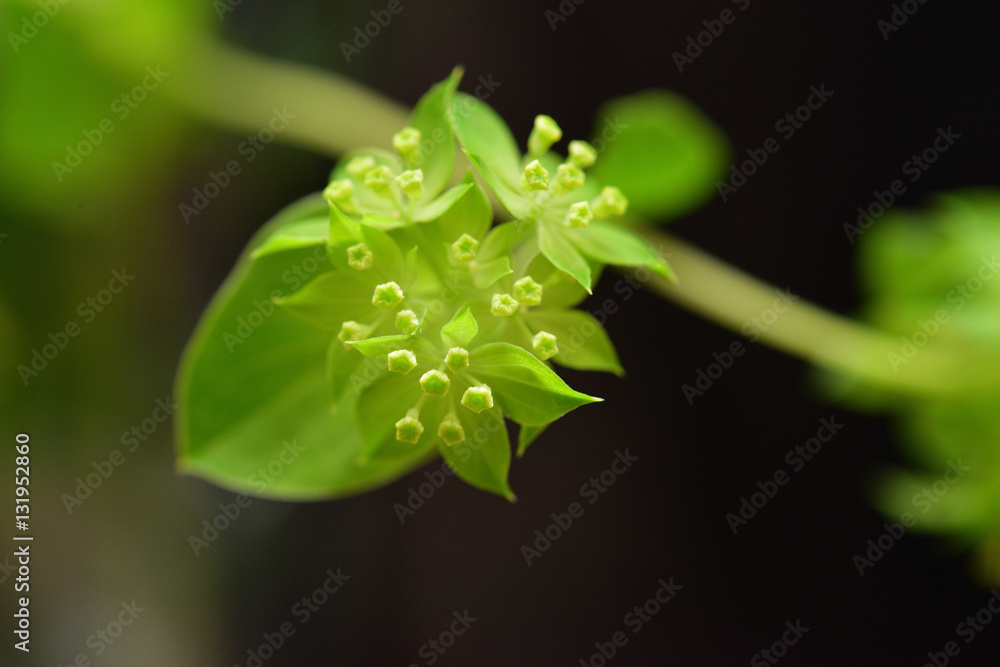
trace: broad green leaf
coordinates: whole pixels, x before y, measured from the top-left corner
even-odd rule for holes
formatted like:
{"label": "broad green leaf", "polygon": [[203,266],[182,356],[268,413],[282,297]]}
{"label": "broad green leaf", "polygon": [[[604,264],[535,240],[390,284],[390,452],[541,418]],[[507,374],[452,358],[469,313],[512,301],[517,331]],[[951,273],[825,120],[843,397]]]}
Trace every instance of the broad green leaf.
{"label": "broad green leaf", "polygon": [[[543,286],[543,305],[572,307],[578,304],[586,298],[588,294],[581,284],[567,273],[557,268],[542,254],[538,254],[531,261],[524,272]],[[596,284],[600,271],[600,264],[595,267],[592,263],[592,281]]]}
{"label": "broad green leaf", "polygon": [[511,274],[513,271],[510,258],[506,256],[503,256],[482,262],[477,260],[474,266],[470,269],[474,284],[480,289],[485,289],[493,285],[502,277]]}
{"label": "broad green leaf", "polygon": [[470,366],[467,373],[477,381],[487,384],[491,388],[496,401],[509,417],[520,424],[543,425],[555,420],[576,407],[601,400],[575,391],[547,366],[530,353],[509,343],[489,343],[470,352]]}
{"label": "broad green leaf", "polygon": [[464,308],[448,323],[442,327],[440,334],[443,341],[449,347],[467,347],[477,334],[479,330],[478,323],[468,308]]}
{"label": "broad green leaf", "polygon": [[521,154],[516,141],[505,122],[495,110],[483,101],[464,93],[458,92],[454,95],[451,118],[455,133],[465,151],[481,157],[484,162],[489,164],[496,175],[506,182],[518,185],[522,173]]}
{"label": "broad green leaf", "polygon": [[522,219],[528,216],[531,210],[531,204],[520,189],[519,181],[508,178],[485,158],[464,148],[464,151],[471,162],[508,212],[516,219]]}
{"label": "broad green leaf", "polygon": [[649,245],[646,241],[633,232],[615,224],[603,221],[593,221],[584,229],[565,229],[566,233],[579,250],[588,256],[607,264],[619,266],[641,266],[646,267],[668,280],[676,280],[666,263]]}
{"label": "broad green leaf", "polygon": [[630,202],[630,212],[655,220],[674,218],[701,205],[715,194],[714,184],[724,173],[730,161],[730,148],[723,134],[692,104],[680,96],[660,90],[652,90],[610,101],[598,112],[594,143],[606,146],[591,170],[596,179],[605,184],[619,187]]}
{"label": "broad green leaf", "polygon": [[420,413],[420,420],[425,429],[417,444],[396,440],[396,422],[407,416],[407,412],[423,395],[415,378],[389,373],[363,390],[357,401],[356,420],[363,444],[359,461],[369,464],[386,460],[408,459],[417,454],[424,455],[433,451],[436,438],[434,431],[444,409],[444,400],[427,401]]}
{"label": "broad green leaf", "polygon": [[360,237],[360,225],[349,217],[335,205],[329,205],[329,244],[333,246],[348,243],[354,244]]}
{"label": "broad green leaf", "polygon": [[275,299],[275,303],[288,312],[313,325],[330,332],[339,333],[344,321],[365,321],[374,309],[371,300],[375,282],[370,278],[363,276],[363,272],[348,270],[326,272],[310,282],[300,290],[286,297]]}
{"label": "broad green leaf", "polygon": [[436,439],[439,453],[451,466],[459,477],[475,487],[498,494],[510,501],[516,500],[508,482],[508,476],[511,459],[511,447],[503,414],[499,407],[495,406],[478,414],[464,408],[458,408],[455,413],[466,434],[466,440],[449,447],[440,438]]}
{"label": "broad green leaf", "polygon": [[[425,462],[430,453],[423,449],[393,461],[375,462],[362,469],[356,462],[362,446],[354,423],[353,394],[347,394],[342,410],[332,413],[324,366],[331,335],[296,319],[278,307],[271,311],[264,304],[276,294],[284,294],[290,286],[281,278],[291,267],[307,265],[314,252],[310,249],[292,249],[282,253],[261,257],[251,263],[245,254],[214,297],[183,354],[176,385],[179,408],[176,415],[177,467],[237,491],[295,500],[329,498],[357,493],[383,485]],[[264,483],[256,472],[277,460],[289,459],[289,450],[293,459],[271,482]],[[277,228],[272,222],[256,235],[247,248],[258,248]],[[249,315],[260,312],[262,320],[257,327],[258,318]],[[248,322],[248,329],[240,329],[240,321]]]}
{"label": "broad green leaf", "polygon": [[378,360],[368,359],[348,346],[334,336],[329,345],[326,358],[326,375],[328,382],[332,409],[338,409],[345,395],[350,391],[356,396],[362,388],[366,386],[379,377],[385,369],[385,363],[379,364]]}
{"label": "broad green leaf", "polygon": [[389,335],[349,342],[350,347],[357,350],[367,357],[381,357],[400,349],[412,349],[416,339],[413,335]]}
{"label": "broad green leaf", "polygon": [[548,425],[534,426],[528,426],[523,425],[519,426],[517,456],[522,457],[526,450],[537,438],[546,429]]}
{"label": "broad green leaf", "polygon": [[476,239],[482,239],[490,227],[493,217],[489,202],[481,189],[475,185],[475,181],[471,171],[468,171],[462,183],[468,183],[473,185],[449,208],[440,217],[438,223],[443,242],[449,245],[458,239],[463,233],[471,236]]}
{"label": "broad green leaf", "polygon": [[[286,250],[325,245],[328,239],[330,222],[326,203],[321,201],[316,203],[322,205],[322,214],[295,220],[281,226],[259,246],[250,253],[251,260],[262,256],[282,252]],[[311,201],[307,211],[313,208]]]}
{"label": "broad green leaf", "polygon": [[592,293],[591,287],[592,275],[590,264],[561,231],[548,224],[541,224],[539,228],[538,242],[542,254],[556,267],[572,276],[586,290],[588,294]]}
{"label": "broad green leaf", "polygon": [[545,331],[556,336],[559,353],[552,359],[563,366],[580,370],[601,371],[610,372],[620,376],[624,373],[613,345],[605,330],[597,320],[586,312],[563,308],[541,307],[528,310],[523,317],[534,332]]}
{"label": "broad green leaf", "polygon": [[[449,116],[452,100],[463,73],[462,68],[456,67],[448,78],[432,87],[417,103],[410,120],[410,125],[421,132],[423,146],[432,146],[419,166],[424,176],[424,194],[421,200],[422,204],[436,199],[438,194],[444,189],[451,177],[455,159],[455,140]],[[428,220],[438,216],[432,215],[423,219]]]}
{"label": "broad green leaf", "polygon": [[471,184],[466,183],[457,185],[443,193],[438,197],[423,205],[419,206],[413,217],[413,222],[426,222],[434,220],[438,218],[446,212],[458,202],[468,190],[475,186]]}

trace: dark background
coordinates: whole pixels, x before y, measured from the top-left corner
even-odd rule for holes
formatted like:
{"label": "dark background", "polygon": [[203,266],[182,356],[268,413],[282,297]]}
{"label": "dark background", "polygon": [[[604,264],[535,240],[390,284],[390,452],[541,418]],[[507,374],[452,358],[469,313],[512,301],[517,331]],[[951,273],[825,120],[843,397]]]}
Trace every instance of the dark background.
{"label": "dark background", "polygon": [[[625,302],[612,291],[618,276],[608,272],[588,305],[617,297],[621,308],[606,324],[628,374],[625,378],[566,372],[572,387],[607,399],[557,422],[512,469],[513,506],[451,478],[402,526],[393,508],[426,478],[421,470],[380,490],[344,500],[296,505],[255,499],[242,519],[195,559],[185,538],[234,495],[172,471],[171,433],[159,432],[134,465],[138,474],[118,480],[105,512],[66,517],[57,497],[89,461],[87,453],[53,485],[49,554],[37,576],[72,582],[93,577],[93,589],[49,595],[38,636],[64,636],[51,664],[69,659],[119,600],[145,596],[152,610],[132,653],[108,653],[101,664],[153,664],[188,640],[183,664],[246,665],[246,651],[291,617],[291,607],[338,567],[351,578],[265,665],[425,665],[420,646],[448,628],[453,612],[466,610],[478,620],[438,662],[442,665],[577,665],[621,629],[629,637],[611,665],[743,665],[782,636],[786,622],[800,620],[810,631],[780,662],[790,665],[919,665],[956,636],[956,625],[985,606],[990,592],[972,578],[969,555],[938,538],[909,533],[860,578],[852,560],[885,530],[868,497],[871,474],[886,463],[906,461],[888,419],[850,413],[815,392],[808,366],[756,343],[691,407],[680,389],[739,337],[642,291]],[[963,138],[899,199],[904,206],[920,206],[933,191],[998,182],[996,5],[929,1],[886,41],[875,23],[893,12],[890,2],[752,2],[744,12],[733,2],[584,2],[553,31],[544,13],[559,3],[412,1],[350,65],[337,46],[386,3],[244,2],[222,22],[225,39],[255,51],[339,71],[409,105],[457,64],[466,66],[466,91],[479,74],[503,83],[489,100],[524,142],[534,114],[550,113],[570,137],[588,137],[595,111],[608,98],[657,86],[686,95],[728,134],[738,155],[775,135],[774,122],[806,101],[810,86],[824,84],[836,93],[727,204],[718,199],[671,226],[674,232],[741,268],[837,312],[850,313],[861,304],[854,277],[854,250],[841,227],[894,180],[909,157],[930,145],[939,127],[952,126]],[[147,338],[134,344],[158,354],[116,360],[122,393],[143,389],[125,419],[143,416],[148,397],[168,394],[178,356],[204,307],[250,236],[281,205],[324,186],[331,161],[275,145],[192,225],[159,230],[169,262],[151,260],[158,279],[128,296],[115,315]],[[846,427],[734,537],[724,517],[784,464],[784,453],[815,435],[821,418],[833,416]],[[582,501],[579,488],[627,448],[639,460],[529,568],[520,552],[571,503]],[[173,207],[229,157],[241,138],[204,126],[194,131],[163,203]],[[671,56],[728,7],[738,18],[681,74]],[[623,617],[671,577],[684,589],[636,635],[623,625]],[[955,665],[995,665],[1000,645],[1000,620],[962,647]],[[138,233],[129,238],[143,258],[159,254]],[[99,452],[113,446],[119,429],[109,428]],[[95,623],[73,623],[77,608]],[[110,263],[127,249],[107,249]]]}

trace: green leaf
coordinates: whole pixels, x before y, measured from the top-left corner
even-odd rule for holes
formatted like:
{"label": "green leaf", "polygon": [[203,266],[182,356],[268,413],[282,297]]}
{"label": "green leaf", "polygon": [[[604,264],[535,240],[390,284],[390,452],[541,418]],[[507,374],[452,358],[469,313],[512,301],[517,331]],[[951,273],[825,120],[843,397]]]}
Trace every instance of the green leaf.
{"label": "green leaf", "polygon": [[350,347],[359,351],[365,356],[370,358],[384,356],[394,351],[401,349],[411,349],[416,341],[416,337],[411,335],[400,334],[398,335],[389,335],[349,342]]}
{"label": "green leaf", "polygon": [[513,273],[511,265],[511,259],[506,256],[502,256],[483,262],[477,261],[470,270],[475,286],[480,289],[485,289],[491,286],[504,276]]}
{"label": "green leaf", "polygon": [[467,347],[477,334],[479,330],[478,323],[468,308],[464,308],[448,323],[441,328],[441,338],[448,347]]}
{"label": "green leaf", "polygon": [[601,221],[593,221],[584,229],[568,229],[564,231],[580,251],[592,258],[604,263],[617,266],[644,266],[669,280],[676,280],[667,264],[644,239],[629,230],[612,223]]}
{"label": "green leaf", "polygon": [[328,381],[331,406],[334,410],[338,409],[348,391],[352,391],[353,395],[357,396],[361,389],[365,387],[380,376],[385,369],[384,364],[380,367],[376,362],[368,360],[336,338],[333,338],[329,345],[326,358],[326,377]]}
{"label": "green leaf", "polygon": [[553,225],[547,224],[539,225],[538,241],[541,252],[554,266],[572,276],[586,290],[588,294],[592,293],[591,287],[592,275],[591,268],[588,262],[562,232]]}
{"label": "green leaf", "polygon": [[723,134],[696,107],[680,96],[660,90],[652,90],[610,101],[599,111],[595,136],[601,136],[606,148],[590,171],[601,183],[618,186],[629,200],[630,212],[652,219],[674,218],[703,204],[715,193],[714,184],[724,173],[730,161],[730,148]]}
{"label": "green leaf", "polygon": [[442,239],[445,244],[450,245],[464,233],[468,234],[476,239],[481,239],[489,229],[493,218],[491,207],[482,190],[476,185],[471,171],[468,171],[462,183],[468,183],[473,185],[449,208],[440,217],[438,223]]}
{"label": "green leaf", "polygon": [[312,215],[283,224],[250,254],[251,259],[295,249],[323,245],[327,243],[330,224],[329,216],[326,211],[327,205],[321,201],[315,206],[311,197],[309,203],[303,209],[310,212],[320,204],[324,207],[320,215]]}
{"label": "green leaf", "polygon": [[521,162],[521,153],[512,133],[500,115],[486,103],[470,95],[459,92],[454,95],[451,118],[454,130],[465,151],[481,157],[484,162],[490,165],[495,174],[507,182],[519,184],[522,171]]}
{"label": "green leaf", "polygon": [[[453,96],[462,77],[463,69],[457,66],[448,78],[434,86],[418,101],[410,120],[410,125],[420,131],[425,145],[430,142],[434,147],[419,166],[423,170],[424,196],[420,199],[422,203],[433,200],[445,188],[453,172],[455,156],[455,140],[449,116]],[[437,215],[430,215],[426,220],[433,219]]]}
{"label": "green leaf", "polygon": [[439,452],[460,478],[475,487],[498,494],[510,501],[516,500],[508,482],[508,476],[511,459],[511,449],[507,430],[503,415],[499,407],[495,406],[478,414],[461,407],[455,413],[466,434],[466,440],[451,446],[446,445],[441,439],[437,439]]}
{"label": "green leaf", "polygon": [[300,290],[286,297],[275,299],[275,303],[290,313],[311,324],[327,331],[338,333],[344,321],[365,321],[372,312],[373,308],[371,301],[374,285],[373,279],[363,276],[361,272],[348,270],[326,272],[310,282]]}
{"label": "green leaf", "polygon": [[606,331],[594,317],[583,311],[562,308],[540,307],[528,310],[523,317],[534,332],[545,331],[556,336],[559,353],[552,359],[561,365],[572,369],[610,372],[620,376],[624,373],[613,345]]}
{"label": "green leaf", "polygon": [[[323,366],[331,335],[302,322],[277,307],[272,311],[261,305],[290,288],[281,278],[293,266],[304,266],[315,251],[303,248],[261,257],[251,263],[245,253],[209,305],[183,355],[174,392],[180,406],[176,414],[177,464],[180,469],[237,491],[295,500],[330,498],[356,493],[380,486],[404,474],[426,461],[430,452],[421,449],[401,458],[360,467],[356,461],[362,446],[354,423],[353,394],[346,395],[344,408],[333,414]],[[290,457],[294,458],[269,482],[262,481],[257,470]],[[272,222],[257,234],[247,248],[258,248],[278,227]],[[240,320],[248,322],[250,313],[260,313],[264,318],[261,325],[238,331]]]}
{"label": "green leaf", "polygon": [[[587,297],[588,293],[579,282],[567,273],[557,268],[542,254],[538,254],[533,259],[523,273],[530,276],[543,286],[543,306],[560,306],[571,307],[577,305]],[[596,284],[600,271],[600,264],[596,267],[592,266],[592,281]]]}
{"label": "green leaf", "polygon": [[329,245],[334,246],[346,243],[355,243],[360,237],[360,225],[349,217],[335,205],[328,205],[329,209]]}
{"label": "green leaf", "polygon": [[576,407],[601,400],[572,390],[560,377],[533,355],[523,349],[507,343],[489,343],[473,350],[470,354],[469,376],[490,387],[498,404],[510,418],[521,424],[537,426],[553,421]]}
{"label": "green leaf", "polygon": [[519,427],[518,440],[518,445],[517,456],[522,457],[526,450],[537,438],[546,429],[548,425],[534,426],[527,426],[523,425]]}
{"label": "green leaf", "polygon": [[522,219],[528,216],[531,210],[531,204],[520,189],[519,181],[512,180],[506,176],[485,158],[466,149],[463,149],[471,162],[508,212],[516,219]]}
{"label": "green leaf", "polygon": [[418,207],[413,217],[413,222],[428,222],[436,219],[446,212],[460,200],[467,191],[474,187],[472,183],[461,184],[449,189],[438,197],[425,204]]}

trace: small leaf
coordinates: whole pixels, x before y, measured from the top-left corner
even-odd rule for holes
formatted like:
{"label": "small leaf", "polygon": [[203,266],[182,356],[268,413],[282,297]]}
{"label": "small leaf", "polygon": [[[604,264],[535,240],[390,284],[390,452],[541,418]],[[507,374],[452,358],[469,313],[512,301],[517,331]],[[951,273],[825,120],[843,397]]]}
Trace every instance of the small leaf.
{"label": "small leaf", "polygon": [[355,396],[365,387],[380,376],[384,366],[380,367],[377,362],[365,360],[363,356],[348,347],[337,338],[333,338],[328,348],[326,359],[326,376],[329,384],[331,405],[332,409],[338,409],[345,396],[352,390]]}
{"label": "small leaf", "polygon": [[496,283],[501,277],[513,273],[510,257],[502,256],[484,262],[476,261],[475,265],[471,268],[471,273],[475,286],[480,289],[485,289]]}
{"label": "small leaf", "polygon": [[374,283],[371,278],[363,277],[361,272],[348,270],[326,272],[310,282],[303,288],[287,297],[275,299],[275,302],[290,313],[303,320],[330,332],[338,333],[345,321],[365,321],[373,309],[371,299]]}
{"label": "small leaf", "polygon": [[602,221],[592,221],[588,227],[581,229],[567,229],[566,233],[581,252],[603,263],[618,266],[644,266],[669,280],[676,280],[666,263],[645,240],[633,232],[615,224]]}
{"label": "small leaf", "polygon": [[460,478],[475,487],[495,493],[511,501],[516,499],[508,483],[508,476],[511,459],[511,450],[508,433],[500,407],[495,406],[478,414],[463,408],[455,412],[465,432],[466,440],[449,447],[438,437],[438,451]]}
{"label": "small leaf", "polygon": [[730,148],[723,134],[691,103],[680,96],[660,90],[653,90],[611,101],[598,112],[599,125],[594,134],[608,136],[608,132],[616,133],[592,169],[593,176],[602,183],[619,187],[630,202],[630,211],[652,219],[674,218],[702,204],[715,193],[714,185],[728,167]]}
{"label": "small leaf", "polygon": [[406,416],[408,410],[423,396],[419,384],[410,378],[390,373],[363,390],[357,402],[356,418],[363,445],[359,459],[362,464],[369,465],[373,462],[409,458],[418,453],[428,454],[434,450],[435,435],[429,428],[430,424],[435,424],[441,419],[438,415],[443,409],[440,402],[435,403],[433,408],[426,408],[421,411],[420,420],[426,427],[417,444],[396,440],[396,422]]}
{"label": "small leaf", "polygon": [[463,183],[468,183],[473,185],[449,208],[440,215],[438,223],[443,242],[449,245],[465,233],[476,239],[481,239],[490,227],[493,217],[489,202],[481,189],[476,184],[471,170],[466,173]]}
{"label": "small leaf", "polygon": [[398,335],[388,335],[357,341],[351,341],[347,343],[354,349],[357,350],[367,357],[377,357],[384,356],[391,352],[405,348],[411,348],[416,340],[415,336],[400,334]]}
{"label": "small leaf", "polygon": [[485,163],[489,164],[496,175],[505,182],[518,184],[522,172],[520,151],[514,137],[500,115],[486,103],[470,95],[459,92],[453,96],[451,119],[455,133],[465,151],[480,156]]}
{"label": "small leaf", "polygon": [[592,293],[591,286],[592,276],[591,267],[587,261],[561,231],[549,224],[542,224],[539,228],[538,242],[542,254],[556,267],[572,276],[586,290],[588,294]]}
{"label": "small leaf", "polygon": [[[463,69],[457,66],[448,78],[434,86],[417,102],[410,120],[410,125],[421,132],[424,144],[431,142],[433,149],[418,166],[423,172],[424,194],[421,201],[431,201],[444,189],[452,175],[455,157],[455,141],[449,115],[453,96],[462,77]],[[432,219],[437,216],[431,216],[424,219]]]}
{"label": "small leaf", "polygon": [[438,197],[425,204],[418,207],[413,217],[413,222],[426,222],[434,220],[438,218],[445,213],[460,200],[470,188],[474,187],[472,183],[461,184],[449,189]]}
{"label": "small leaf", "polygon": [[517,423],[538,426],[553,421],[576,407],[601,400],[572,390],[560,377],[533,355],[523,349],[507,343],[489,343],[470,352],[470,366],[467,373],[477,381],[488,385],[505,413]]}
{"label": "small leaf", "polygon": [[[587,297],[588,293],[574,278],[567,273],[557,268],[543,254],[537,254],[525,270],[524,274],[529,275],[543,286],[543,305],[572,307],[577,305]],[[601,266],[592,264],[592,282],[597,282]]]}
{"label": "small leaf", "polygon": [[528,216],[531,210],[531,204],[520,189],[518,181],[512,180],[495,167],[484,157],[465,149],[466,155],[505,208],[515,219],[522,219]]}
{"label": "small leaf", "polygon": [[464,308],[448,323],[441,328],[441,337],[447,346],[452,347],[467,347],[477,334],[479,330],[478,323],[468,308]]}
{"label": "small leaf", "polygon": [[523,425],[519,427],[518,440],[518,445],[517,456],[522,457],[526,450],[537,438],[546,429],[548,425],[536,426],[527,426]]}
{"label": "small leaf", "polygon": [[551,308],[541,307],[529,310],[524,315],[524,319],[535,332],[545,331],[556,336],[559,353],[553,357],[554,361],[565,367],[581,370],[602,371],[614,373],[620,376],[624,373],[613,345],[606,331],[594,317],[583,311],[561,308]]}
{"label": "small leaf", "polygon": [[250,254],[251,259],[256,259],[263,256],[300,248],[317,246],[326,244],[328,238],[330,221],[328,215],[324,215],[302,219],[282,226]]}

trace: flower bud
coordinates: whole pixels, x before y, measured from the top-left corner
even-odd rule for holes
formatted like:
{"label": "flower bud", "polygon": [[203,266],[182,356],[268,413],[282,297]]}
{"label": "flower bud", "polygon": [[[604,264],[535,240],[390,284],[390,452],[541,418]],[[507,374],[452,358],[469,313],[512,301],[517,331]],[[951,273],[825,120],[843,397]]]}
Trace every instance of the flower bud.
{"label": "flower bud", "polygon": [[608,186],[603,188],[600,197],[593,202],[593,213],[595,218],[602,219],[612,216],[619,216],[624,215],[628,207],[628,200],[617,187]]}
{"label": "flower bud", "polygon": [[452,347],[447,353],[445,359],[445,364],[453,373],[457,373],[469,367],[469,353],[466,349],[459,347]]}
{"label": "flower bud", "polygon": [[380,196],[387,198],[392,198],[393,196],[391,185],[393,179],[391,170],[387,166],[383,165],[372,168],[365,173],[363,180],[363,184]]}
{"label": "flower bud", "polygon": [[351,346],[346,343],[365,339],[370,331],[370,328],[355,321],[344,321],[342,325],[341,329],[337,336],[339,340],[345,344],[345,348],[350,349]]}
{"label": "flower bud", "polygon": [[411,201],[419,200],[423,193],[423,171],[418,169],[403,172],[394,179],[397,185]]}
{"label": "flower bud", "polygon": [[419,327],[420,321],[415,312],[411,310],[401,310],[396,314],[395,324],[396,328],[405,334],[409,335],[415,333]]}
{"label": "flower bud", "polygon": [[417,444],[423,432],[424,428],[417,418],[408,415],[395,423],[397,440],[413,444]]}
{"label": "flower bud", "polygon": [[490,388],[486,385],[477,387],[469,387],[464,394],[461,400],[462,405],[477,413],[480,413],[485,410],[492,408],[494,404],[492,393]]}
{"label": "flower bud", "polygon": [[429,396],[446,396],[450,388],[451,381],[447,375],[437,370],[430,370],[422,375],[419,382],[425,394]]}
{"label": "flower bud", "polygon": [[587,227],[594,217],[588,202],[579,202],[571,205],[563,222],[564,226],[572,228],[582,228]]}
{"label": "flower bud", "polygon": [[534,160],[524,167],[521,183],[522,192],[528,193],[545,190],[549,190],[548,173],[538,160]]}
{"label": "flower bud", "polygon": [[377,307],[389,308],[393,308],[400,304],[404,297],[404,293],[398,284],[393,281],[375,286],[372,299],[372,304]]}
{"label": "flower bud", "polygon": [[548,332],[540,331],[532,339],[534,353],[542,360],[546,360],[558,354],[559,353],[556,336]]}
{"label": "flower bud", "polygon": [[463,428],[457,420],[448,419],[440,423],[437,433],[444,441],[447,446],[453,446],[465,440],[465,433]]}
{"label": "flower bud", "polygon": [[337,206],[344,211],[350,213],[354,213],[358,211],[353,197],[354,187],[352,180],[346,179],[332,181],[325,189],[323,193],[324,198],[329,202]]}
{"label": "flower bud", "polygon": [[387,355],[388,370],[405,375],[409,374],[417,366],[417,361],[414,353],[409,350],[402,349],[391,352]]}
{"label": "flower bud", "polygon": [[560,164],[557,171],[556,181],[552,189],[553,194],[557,196],[571,192],[582,187],[585,183],[585,174],[579,167],[569,164]]}
{"label": "flower bud", "polygon": [[467,234],[463,233],[450,247],[452,256],[458,263],[465,263],[474,259],[478,251],[479,243],[476,239]]}
{"label": "flower bud", "polygon": [[568,146],[570,163],[582,169],[588,168],[595,163],[597,156],[596,150],[587,142],[579,140],[575,140],[570,142]]}
{"label": "flower bud", "polygon": [[528,140],[528,151],[530,155],[535,156],[543,154],[555,143],[559,141],[562,137],[562,130],[554,120],[550,116],[540,114],[535,117],[533,128]]}
{"label": "flower bud", "polygon": [[514,314],[520,305],[518,301],[509,294],[494,294],[492,298],[491,307],[491,313],[495,316],[510,316]]}
{"label": "flower bud", "polygon": [[521,305],[528,306],[536,306],[540,304],[542,299],[543,290],[542,286],[529,276],[525,276],[514,283],[514,297]]}
{"label": "flower bud", "polygon": [[351,268],[358,270],[365,270],[370,268],[373,263],[373,254],[366,244],[361,243],[348,247],[347,252],[348,263]]}
{"label": "flower bud", "polygon": [[403,159],[407,165],[413,167],[417,166],[422,162],[423,158],[420,148],[420,144],[422,136],[419,130],[411,127],[407,127],[394,135],[392,139],[393,146]]}
{"label": "flower bud", "polygon": [[352,158],[347,164],[345,168],[346,172],[351,176],[357,179],[363,179],[368,172],[376,167],[376,163],[373,157],[367,155],[363,156],[359,155]]}

